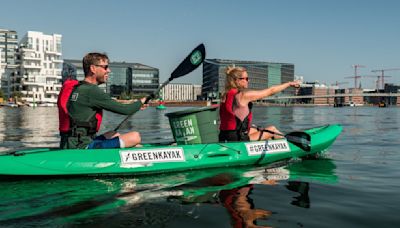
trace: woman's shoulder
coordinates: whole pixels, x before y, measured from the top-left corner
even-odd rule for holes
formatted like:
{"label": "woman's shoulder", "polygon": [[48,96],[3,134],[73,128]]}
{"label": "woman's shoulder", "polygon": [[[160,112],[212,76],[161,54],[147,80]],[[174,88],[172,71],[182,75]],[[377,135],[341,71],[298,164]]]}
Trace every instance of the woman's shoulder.
{"label": "woman's shoulder", "polygon": [[229,92],[228,90],[226,94],[229,95],[234,95],[238,93],[240,91],[238,89],[234,88],[230,89]]}

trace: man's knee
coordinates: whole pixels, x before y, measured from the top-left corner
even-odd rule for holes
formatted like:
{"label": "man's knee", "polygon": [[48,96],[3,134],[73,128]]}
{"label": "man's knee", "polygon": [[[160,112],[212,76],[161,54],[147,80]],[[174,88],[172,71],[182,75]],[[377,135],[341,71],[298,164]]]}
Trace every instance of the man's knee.
{"label": "man's knee", "polygon": [[131,134],[131,138],[136,142],[136,144],[141,142],[141,136],[139,132],[131,132],[132,136]]}
{"label": "man's knee", "polygon": [[123,135],[119,137],[124,141],[125,147],[130,147],[135,146],[135,145],[140,143],[141,142],[141,138],[140,133],[136,132],[130,132]]}

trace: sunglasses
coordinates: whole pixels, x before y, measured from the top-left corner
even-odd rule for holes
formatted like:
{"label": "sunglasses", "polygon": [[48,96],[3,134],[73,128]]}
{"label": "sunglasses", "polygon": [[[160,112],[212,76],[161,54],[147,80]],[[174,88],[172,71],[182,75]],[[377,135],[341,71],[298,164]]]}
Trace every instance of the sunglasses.
{"label": "sunglasses", "polygon": [[100,67],[101,67],[105,70],[109,69],[109,65],[94,65]]}
{"label": "sunglasses", "polygon": [[242,78],[238,78],[236,79],[243,80],[249,81],[249,78],[247,77],[240,77]]}

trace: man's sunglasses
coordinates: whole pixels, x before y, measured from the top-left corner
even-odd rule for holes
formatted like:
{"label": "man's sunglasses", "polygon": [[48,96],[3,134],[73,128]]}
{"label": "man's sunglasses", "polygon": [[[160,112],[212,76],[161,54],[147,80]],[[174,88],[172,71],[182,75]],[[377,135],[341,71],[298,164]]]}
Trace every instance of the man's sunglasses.
{"label": "man's sunglasses", "polygon": [[100,67],[101,67],[105,70],[109,69],[109,65],[94,65]]}

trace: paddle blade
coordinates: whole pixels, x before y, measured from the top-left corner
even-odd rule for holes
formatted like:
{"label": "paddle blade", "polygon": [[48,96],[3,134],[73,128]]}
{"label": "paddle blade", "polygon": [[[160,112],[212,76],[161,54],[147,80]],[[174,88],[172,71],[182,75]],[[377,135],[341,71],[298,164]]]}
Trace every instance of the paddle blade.
{"label": "paddle blade", "polygon": [[287,134],[286,133],[285,137],[287,140],[295,145],[308,152],[311,151],[311,136],[308,134],[304,132],[291,132]]}
{"label": "paddle blade", "polygon": [[169,80],[171,80],[187,74],[191,72],[197,68],[204,61],[206,53],[204,44],[200,44],[179,64],[177,68],[173,71]]}

